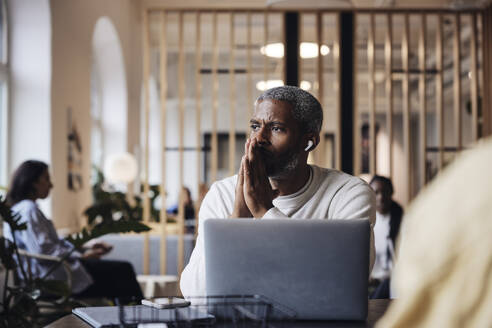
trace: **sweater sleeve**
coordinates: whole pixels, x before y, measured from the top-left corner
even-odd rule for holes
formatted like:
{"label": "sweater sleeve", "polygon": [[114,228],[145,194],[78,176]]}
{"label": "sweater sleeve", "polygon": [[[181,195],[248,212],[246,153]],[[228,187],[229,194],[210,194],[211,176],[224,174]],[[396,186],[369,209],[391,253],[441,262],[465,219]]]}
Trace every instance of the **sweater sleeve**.
{"label": "sweater sleeve", "polygon": [[336,199],[334,211],[330,217],[336,218],[351,219],[368,219],[370,223],[370,263],[369,272],[371,272],[374,263],[375,257],[374,232],[373,230],[376,218],[375,194],[369,185],[361,180],[359,178],[357,183],[349,183],[341,188],[334,200]]}
{"label": "sweater sleeve", "polygon": [[58,238],[56,231],[51,221],[45,218],[39,209],[33,204],[21,212],[24,221],[27,222],[27,229],[21,232],[22,240],[25,244],[28,252],[54,256],[58,257],[62,257],[71,252],[74,248],[72,244],[64,240]]}

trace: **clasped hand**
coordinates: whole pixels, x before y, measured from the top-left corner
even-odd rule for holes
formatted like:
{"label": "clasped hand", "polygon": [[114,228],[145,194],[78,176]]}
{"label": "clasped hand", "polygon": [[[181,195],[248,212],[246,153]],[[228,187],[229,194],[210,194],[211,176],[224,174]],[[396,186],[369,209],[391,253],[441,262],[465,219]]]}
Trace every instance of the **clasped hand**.
{"label": "clasped hand", "polygon": [[82,258],[87,259],[98,259],[100,258],[111,251],[113,247],[110,245],[102,241],[98,241],[96,242],[90,243],[90,242],[85,245],[84,244],[85,251],[82,256]]}
{"label": "clasped hand", "polygon": [[243,217],[250,217],[261,218],[267,211],[273,207],[273,201],[278,195],[278,191],[272,188],[266,172],[265,166],[259,155],[259,146],[257,138],[251,138],[246,141],[245,148],[245,154],[242,158],[237,181],[235,193],[235,199],[233,211],[231,215],[232,218]]}

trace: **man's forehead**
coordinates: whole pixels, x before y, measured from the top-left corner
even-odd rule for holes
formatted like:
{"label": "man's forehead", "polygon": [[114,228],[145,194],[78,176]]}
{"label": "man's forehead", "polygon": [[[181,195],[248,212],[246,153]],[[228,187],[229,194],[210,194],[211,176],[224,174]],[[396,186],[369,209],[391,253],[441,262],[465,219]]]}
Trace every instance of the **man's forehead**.
{"label": "man's forehead", "polygon": [[282,118],[286,120],[294,119],[292,112],[292,105],[285,101],[270,99],[266,99],[256,103],[253,115],[253,118],[259,118],[264,119],[272,117]]}

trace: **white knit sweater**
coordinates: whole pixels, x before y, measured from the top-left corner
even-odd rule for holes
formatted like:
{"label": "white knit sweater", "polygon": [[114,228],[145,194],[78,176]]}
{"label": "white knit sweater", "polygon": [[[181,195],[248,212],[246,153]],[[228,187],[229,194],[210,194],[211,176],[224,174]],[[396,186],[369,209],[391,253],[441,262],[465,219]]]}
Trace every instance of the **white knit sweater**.
{"label": "white knit sweater", "polygon": [[[360,179],[336,170],[322,168],[312,165],[311,175],[306,185],[297,192],[291,195],[277,197],[273,202],[273,206],[262,218],[333,219],[369,219],[373,228],[375,221],[375,196],[369,185]],[[182,273],[180,283],[181,292],[185,296],[201,296],[206,295],[205,284],[205,266],[203,232],[203,222],[210,218],[228,218],[233,210],[237,174],[213,184],[202,202],[199,214],[199,232],[197,242],[188,264]],[[371,238],[371,266],[372,268],[374,250],[373,239]]]}

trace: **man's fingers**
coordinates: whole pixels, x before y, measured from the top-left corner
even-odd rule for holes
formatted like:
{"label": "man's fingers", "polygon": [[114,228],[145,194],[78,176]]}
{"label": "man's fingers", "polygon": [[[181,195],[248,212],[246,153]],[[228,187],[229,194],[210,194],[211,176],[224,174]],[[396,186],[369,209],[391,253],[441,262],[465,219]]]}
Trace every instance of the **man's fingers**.
{"label": "man's fingers", "polygon": [[246,161],[246,157],[247,156],[243,155],[241,161],[238,177],[237,185],[242,187],[244,182],[244,169]]}
{"label": "man's fingers", "polygon": [[248,154],[248,159],[250,163],[255,161],[256,159],[255,153],[255,149],[257,146],[257,142],[256,138],[254,138],[250,141],[249,145]]}
{"label": "man's fingers", "polygon": [[244,150],[244,157],[245,155],[247,159],[248,158],[249,148],[249,147],[251,140],[252,139],[248,138],[247,139],[245,143]]}
{"label": "man's fingers", "polygon": [[244,186],[244,190],[248,191],[249,189],[253,187],[253,179],[252,164],[250,160],[246,159],[245,158],[243,167],[244,175],[243,182]]}

